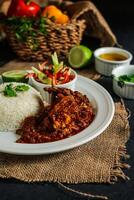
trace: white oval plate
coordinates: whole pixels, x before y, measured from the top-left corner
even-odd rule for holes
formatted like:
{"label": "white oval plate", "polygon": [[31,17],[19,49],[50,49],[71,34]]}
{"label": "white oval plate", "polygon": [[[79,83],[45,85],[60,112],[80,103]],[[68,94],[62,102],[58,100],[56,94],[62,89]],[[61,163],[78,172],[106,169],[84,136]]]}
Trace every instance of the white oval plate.
{"label": "white oval plate", "polygon": [[28,155],[33,155],[50,154],[68,150],[81,145],[88,142],[102,133],[108,126],[111,122],[113,118],[115,109],[113,101],[110,95],[104,88],[94,81],[78,75],[78,79],[76,85],[76,90],[77,90],[87,95],[93,106],[96,114],[94,121],[85,129],[79,133],[75,135],[65,139],[58,141],[48,143],[34,144],[23,144],[15,143],[19,136],[12,132],[0,132],[0,152],[11,153],[9,154]]}

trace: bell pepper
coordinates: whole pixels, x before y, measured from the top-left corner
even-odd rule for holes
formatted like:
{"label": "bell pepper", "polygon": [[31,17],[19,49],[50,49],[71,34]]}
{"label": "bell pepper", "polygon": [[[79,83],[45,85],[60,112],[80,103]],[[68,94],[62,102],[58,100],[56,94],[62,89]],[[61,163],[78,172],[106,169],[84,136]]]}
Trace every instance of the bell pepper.
{"label": "bell pepper", "polygon": [[21,0],[12,0],[11,4],[8,10],[7,16],[10,17],[14,16],[19,17],[33,17],[37,16],[40,10],[40,7],[37,3],[29,1]]}
{"label": "bell pepper", "polygon": [[46,7],[45,7],[42,12],[42,16],[50,18],[54,17],[54,21],[55,23],[64,24],[68,22],[69,21],[69,17],[65,14],[63,14],[63,12],[55,6],[54,5],[50,5]]}

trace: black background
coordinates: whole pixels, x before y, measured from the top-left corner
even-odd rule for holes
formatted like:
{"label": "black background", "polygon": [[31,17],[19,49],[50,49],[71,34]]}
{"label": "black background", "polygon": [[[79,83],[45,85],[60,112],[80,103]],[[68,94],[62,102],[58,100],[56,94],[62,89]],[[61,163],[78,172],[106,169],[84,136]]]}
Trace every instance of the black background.
{"label": "black background", "polygon": [[[93,1],[102,13],[107,20],[113,31],[116,35],[119,43],[123,45],[124,48],[128,50],[134,55],[134,1],[130,0],[93,0]],[[59,188],[57,184],[53,184],[42,182],[44,183],[34,183],[30,184],[11,179],[7,180],[3,179],[0,179],[0,200],[38,200],[63,200],[88,199],[81,196],[78,197],[72,193],[66,192]],[[131,137],[127,145],[128,153],[130,154],[130,158],[128,162],[131,166],[130,170],[126,170],[126,174],[130,177],[131,181],[121,181],[113,185],[103,184],[100,185],[96,184],[87,184],[69,185],[69,187],[73,188],[82,192],[90,192],[94,194],[101,194],[108,195],[111,200],[134,200],[134,149],[134,100],[125,100],[125,104],[127,108],[129,108],[131,112],[131,116],[129,120],[130,124],[131,132]],[[14,57],[14,54],[10,53],[10,49],[6,43],[2,42],[0,45],[0,65],[1,65]],[[116,102],[120,99],[112,93],[112,83],[110,78],[103,77],[99,82],[102,86],[103,85],[110,93]],[[90,48],[90,43],[88,45]]]}

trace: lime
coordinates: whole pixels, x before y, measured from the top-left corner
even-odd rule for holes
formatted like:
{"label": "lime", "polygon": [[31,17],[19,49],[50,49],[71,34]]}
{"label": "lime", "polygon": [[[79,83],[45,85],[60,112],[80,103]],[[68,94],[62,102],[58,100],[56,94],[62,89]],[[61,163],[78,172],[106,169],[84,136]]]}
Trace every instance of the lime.
{"label": "lime", "polygon": [[3,73],[2,76],[3,81],[6,82],[27,82],[27,79],[24,77],[28,74],[27,73],[25,70],[11,70],[13,71],[8,71]]}
{"label": "lime", "polygon": [[75,46],[70,50],[68,58],[69,64],[74,68],[79,69],[77,68],[82,68],[90,62],[92,58],[93,53],[92,52],[88,47],[82,45],[78,45],[76,46]]}

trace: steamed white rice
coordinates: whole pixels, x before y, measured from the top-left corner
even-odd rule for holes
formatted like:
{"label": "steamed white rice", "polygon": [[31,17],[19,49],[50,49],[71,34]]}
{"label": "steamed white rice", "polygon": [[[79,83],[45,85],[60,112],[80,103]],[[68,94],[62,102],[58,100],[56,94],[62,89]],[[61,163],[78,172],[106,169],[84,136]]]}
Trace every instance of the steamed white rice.
{"label": "steamed white rice", "polygon": [[[10,97],[4,96],[4,94],[3,92],[6,85],[10,83],[5,83],[0,85],[0,132],[7,131],[14,131],[19,128],[22,122],[25,118],[29,116],[33,116],[39,114],[39,113],[43,107],[43,103],[42,98],[38,91],[35,90],[35,89],[28,85],[30,90],[22,92],[17,92],[17,96],[15,97]],[[13,86],[20,85],[25,85],[22,83],[13,83]]]}

